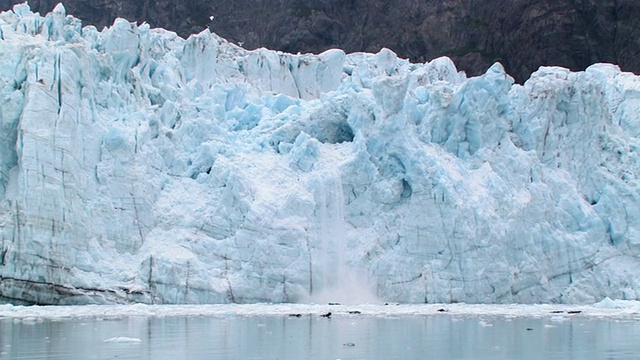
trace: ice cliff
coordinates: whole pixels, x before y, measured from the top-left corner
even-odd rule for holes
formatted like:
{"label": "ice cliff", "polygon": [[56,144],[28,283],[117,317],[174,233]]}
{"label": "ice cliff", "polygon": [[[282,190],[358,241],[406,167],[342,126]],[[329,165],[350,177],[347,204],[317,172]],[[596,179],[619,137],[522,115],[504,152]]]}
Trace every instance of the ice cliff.
{"label": "ice cliff", "polygon": [[498,63],[480,77],[466,78],[446,57],[414,65],[385,50],[377,54],[348,54],[336,49],[317,55],[294,55],[264,50],[247,51],[207,31],[184,40],[173,33],[120,19],[104,30],[82,26],[60,6],[43,18],[25,4],[0,15],[0,296],[10,300],[44,304],[282,302],[309,301],[324,293],[340,301],[353,301],[369,290],[386,302],[594,302],[605,298],[640,300],[640,189],[639,184],[640,78],[603,63],[576,74],[561,68],[541,68],[522,86],[515,84]]}

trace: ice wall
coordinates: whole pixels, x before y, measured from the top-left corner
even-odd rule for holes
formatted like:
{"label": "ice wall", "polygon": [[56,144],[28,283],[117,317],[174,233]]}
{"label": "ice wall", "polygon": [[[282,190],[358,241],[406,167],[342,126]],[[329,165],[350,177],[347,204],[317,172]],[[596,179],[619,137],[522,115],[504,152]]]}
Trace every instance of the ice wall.
{"label": "ice wall", "polygon": [[638,139],[640,132],[640,78],[603,63],[576,74],[560,68],[540,68],[524,86],[516,85],[498,63],[480,77],[467,79],[446,57],[424,64],[411,64],[385,49],[377,54],[349,54],[336,49],[319,55],[293,55],[264,50],[246,51],[207,31],[184,40],[169,32],[119,20],[103,31],[81,25],[60,6],[44,17],[32,13],[26,4],[0,15],[0,297],[42,304],[107,303],[194,303],[302,301],[338,285],[341,273],[358,273],[357,281],[384,301],[417,302],[594,302],[603,298],[640,299],[640,231]]}

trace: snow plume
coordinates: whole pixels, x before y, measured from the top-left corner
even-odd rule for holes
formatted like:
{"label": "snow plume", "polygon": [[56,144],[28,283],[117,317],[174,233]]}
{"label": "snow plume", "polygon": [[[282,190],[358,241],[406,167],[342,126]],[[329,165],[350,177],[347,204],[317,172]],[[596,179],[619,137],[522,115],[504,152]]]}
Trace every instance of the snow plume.
{"label": "snow plume", "polygon": [[640,190],[639,186],[640,78],[603,63],[576,74],[561,68],[541,68],[522,86],[515,84],[498,63],[478,78],[465,78],[446,57],[413,65],[386,49],[377,54],[349,54],[334,49],[318,55],[294,55],[264,50],[246,51],[207,31],[185,40],[167,31],[118,19],[102,32],[66,15],[63,5],[42,18],[23,3],[0,15],[0,296],[14,301],[47,304],[126,303],[222,303],[322,301],[355,302],[359,301],[505,303],[516,302],[591,303],[605,299],[639,299],[640,287]]}

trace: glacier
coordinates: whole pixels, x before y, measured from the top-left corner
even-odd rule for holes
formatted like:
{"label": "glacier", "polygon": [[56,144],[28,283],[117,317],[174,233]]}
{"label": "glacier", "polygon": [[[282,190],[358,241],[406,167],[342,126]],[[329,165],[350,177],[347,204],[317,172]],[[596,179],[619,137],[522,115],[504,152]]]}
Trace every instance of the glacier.
{"label": "glacier", "polygon": [[640,300],[640,161],[640,78],[609,64],[596,64],[581,73],[555,67],[542,67],[520,86],[497,63],[480,77],[466,78],[447,57],[415,65],[385,49],[376,54],[348,53],[335,49],[317,55],[243,49],[206,30],[185,40],[171,32],[119,19],[103,31],[83,25],[60,5],[44,16],[32,12],[25,2],[0,15],[0,296],[7,301],[40,304],[178,304],[339,301],[344,302],[384,301],[410,303],[592,303],[605,299]]}

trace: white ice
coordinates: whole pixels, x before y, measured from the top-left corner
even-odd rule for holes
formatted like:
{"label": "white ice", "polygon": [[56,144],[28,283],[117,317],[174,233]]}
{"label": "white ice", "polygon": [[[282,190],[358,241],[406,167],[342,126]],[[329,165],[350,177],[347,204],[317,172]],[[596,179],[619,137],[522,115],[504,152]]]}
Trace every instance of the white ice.
{"label": "white ice", "polygon": [[317,55],[294,55],[261,49],[249,52],[206,31],[185,40],[167,31],[118,19],[102,32],[68,15],[61,4],[43,18],[21,3],[0,16],[0,298],[43,304],[178,304],[323,301],[360,302],[373,298],[402,303],[595,303],[605,299],[639,300],[640,294],[640,190],[639,186],[640,78],[608,64],[597,64],[580,73],[553,67],[540,68],[524,85],[515,84],[498,63],[480,77],[466,78],[447,57],[415,65],[385,49],[377,54],[348,54],[336,49]]}
{"label": "white ice", "polygon": [[138,344],[142,342],[142,340],[138,338],[126,337],[122,336],[120,337],[115,337],[104,340],[105,343],[113,343],[132,344]]}
{"label": "white ice", "polygon": [[[309,316],[319,318],[330,310],[333,317],[354,317],[447,316],[477,316],[485,319],[483,326],[491,326],[487,316],[509,317],[547,318],[555,322],[569,321],[573,318],[598,318],[625,321],[640,321],[640,302],[607,299],[613,306],[603,306],[599,303],[587,305],[547,304],[524,305],[520,304],[499,305],[477,304],[341,304],[337,305],[317,304],[226,304],[204,305],[148,305],[144,304],[128,305],[60,306],[24,306],[0,305],[0,319],[12,319],[18,322],[29,322],[51,320],[76,320],[86,318],[109,320],[137,317],[178,317],[201,316],[226,317],[247,316],[288,316],[293,315]],[[127,342],[128,336],[108,339],[112,342]]]}

